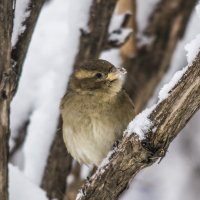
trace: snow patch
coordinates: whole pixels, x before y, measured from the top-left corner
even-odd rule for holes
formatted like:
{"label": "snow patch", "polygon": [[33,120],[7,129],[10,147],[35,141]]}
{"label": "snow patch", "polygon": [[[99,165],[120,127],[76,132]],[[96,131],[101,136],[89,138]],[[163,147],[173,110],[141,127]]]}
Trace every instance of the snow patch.
{"label": "snow patch", "polygon": [[84,195],[85,196],[82,189],[80,191],[79,189],[78,195],[77,193],[76,200],[77,200],[81,199]]}
{"label": "snow patch", "polygon": [[24,32],[26,28],[24,24],[23,26],[23,23],[30,14],[30,11],[28,11],[28,7],[30,2],[30,0],[17,0],[16,3],[15,11],[14,22],[13,30],[12,35],[12,46],[13,48],[16,44],[20,35]]}
{"label": "snow patch", "polygon": [[123,22],[125,15],[130,14],[131,14],[130,12],[126,12],[122,14],[116,14],[116,13],[115,11],[111,19],[108,32],[111,33],[122,28],[121,26]]}
{"label": "snow patch", "polygon": [[[190,66],[197,55],[200,50],[200,34],[198,34],[192,41],[185,46],[185,49],[187,53],[186,57],[187,56],[188,65],[189,64]],[[200,1],[199,3],[196,7],[196,12],[200,20]]]}
{"label": "snow patch", "polygon": [[[188,65],[181,70],[176,72],[170,82],[164,85],[162,89],[160,91],[158,97],[159,95],[159,103],[168,97],[170,92],[173,88],[180,80],[187,70],[188,70],[189,66],[191,66],[193,62],[200,50],[200,34],[198,34],[192,41],[185,45],[185,49],[187,53],[186,55],[187,57]],[[200,19],[200,2],[199,4],[196,8],[196,11]]]}
{"label": "snow patch", "polygon": [[126,39],[132,32],[132,29],[130,28],[123,28],[118,31],[114,31],[109,37],[109,41],[111,41],[116,43],[116,45],[119,45],[123,43]]}
{"label": "snow patch", "polygon": [[190,66],[200,50],[200,34],[196,36],[195,39],[194,39],[189,43],[185,46],[185,49],[187,53],[187,55],[186,53],[188,63]]}
{"label": "snow patch", "polygon": [[13,166],[14,165],[9,164],[9,192],[10,200],[48,200],[48,198],[46,196],[46,192],[42,190],[42,189],[35,185],[31,182],[24,176],[22,172],[20,172],[18,168]]}
{"label": "snow patch", "polygon": [[122,62],[122,59],[121,58],[119,49],[109,49],[111,50],[104,51],[101,53],[100,58],[101,59],[102,59],[106,60],[110,62],[117,67],[118,66],[120,66]]}
{"label": "snow patch", "polygon": [[[109,162],[112,155],[115,151],[115,147],[113,150],[109,151],[106,157],[107,158],[104,158],[100,165],[98,167],[97,171],[101,173],[103,173],[105,171],[105,167]],[[94,173],[93,177],[95,175]]]}
{"label": "snow patch", "polygon": [[173,88],[180,80],[185,72],[187,71],[188,67],[187,65],[186,67],[181,70],[176,72],[169,83],[165,84],[161,89],[158,95],[159,99],[159,103],[160,102],[167,98],[168,97],[170,92]]}
{"label": "snow patch", "polygon": [[140,141],[141,140],[145,138],[145,135],[150,129],[153,125],[152,121],[149,118],[150,115],[155,108],[157,106],[155,105],[151,107],[146,109],[142,112],[137,115],[129,124],[125,132],[126,136],[128,136],[133,133],[136,133],[139,137]]}

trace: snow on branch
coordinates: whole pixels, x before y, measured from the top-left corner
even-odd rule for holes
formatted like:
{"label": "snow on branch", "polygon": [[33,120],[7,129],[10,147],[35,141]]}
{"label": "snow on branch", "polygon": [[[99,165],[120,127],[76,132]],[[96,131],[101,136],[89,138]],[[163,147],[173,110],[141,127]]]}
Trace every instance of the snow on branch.
{"label": "snow on branch", "polygon": [[77,197],[77,200],[102,199],[116,199],[126,188],[133,177],[144,168],[150,166],[158,160],[164,157],[169,145],[176,136],[182,130],[189,120],[200,107],[200,51],[193,61],[192,64],[182,70],[182,71],[175,75],[171,82],[166,86],[164,88],[160,94],[160,99],[156,105],[140,114],[129,124],[128,128],[125,132],[121,142],[110,152],[96,172],[83,186]]}
{"label": "snow on branch", "polygon": [[20,35],[25,31],[26,27],[24,23],[26,20],[30,15],[29,7],[30,1],[31,0],[19,0],[15,2],[15,11],[13,27],[12,38],[12,46],[15,46],[18,40]]}
{"label": "snow on branch", "polygon": [[132,13],[128,11],[122,14],[118,14],[114,13],[111,20],[109,28],[109,32],[106,46],[105,47],[106,51],[107,50],[111,48],[116,48],[121,46],[128,40],[130,36],[133,31],[132,28],[127,28],[126,25],[129,20],[132,16]]}
{"label": "snow on branch", "polygon": [[[40,0],[36,1],[30,0],[19,0],[17,1],[16,2],[15,13],[13,29],[12,38],[12,48],[11,57],[12,61],[13,69],[15,72],[16,79],[19,80],[20,74],[21,76],[22,67],[28,48],[33,32],[35,26],[39,15],[45,0]],[[17,80],[12,89],[14,95],[14,92],[15,94],[18,85],[18,81]]]}

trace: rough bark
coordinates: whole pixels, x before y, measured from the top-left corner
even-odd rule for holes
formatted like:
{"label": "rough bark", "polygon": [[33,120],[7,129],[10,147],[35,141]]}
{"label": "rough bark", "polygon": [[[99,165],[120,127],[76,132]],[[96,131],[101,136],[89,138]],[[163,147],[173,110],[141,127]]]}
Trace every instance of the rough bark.
{"label": "rough bark", "polygon": [[[9,117],[10,103],[16,91],[16,90],[21,72],[23,61],[25,57],[33,30],[37,17],[31,17],[36,14],[34,10],[37,4],[31,3],[31,7],[29,7],[30,11],[30,15],[25,22],[26,28],[25,32],[21,35],[18,42],[16,46],[12,51],[11,46],[11,35],[13,24],[13,1],[1,0],[0,3],[0,161],[1,159],[0,166],[0,200],[8,200],[8,170],[7,166],[8,162],[8,154],[9,150],[8,145],[9,136],[10,132],[9,127]],[[11,60],[15,62],[14,67],[11,63]]]}
{"label": "rough bark", "polygon": [[[91,59],[98,58],[101,52],[105,47],[107,42],[108,32],[108,27],[114,8],[115,8],[116,0],[109,0],[111,1],[103,0],[94,0],[90,9],[90,15],[88,23],[88,30],[81,30],[81,35],[80,40],[79,51],[75,59],[74,69],[81,63],[85,60]],[[49,157],[47,163],[44,174],[42,182],[42,188],[47,191],[47,196],[50,198],[56,198],[59,200],[63,199],[64,197],[66,185],[66,178],[69,172],[70,167],[69,166],[70,162],[66,163],[66,158],[64,159],[67,151],[65,146],[63,142],[61,142],[63,139],[61,134],[56,133],[56,136],[52,144]],[[59,122],[58,130],[62,130],[61,124]],[[57,181],[57,177],[60,177],[60,181],[59,186]],[[70,157],[69,153],[67,157]],[[70,158],[67,159],[70,161]]]}
{"label": "rough bark", "polygon": [[96,173],[86,182],[78,196],[77,200],[102,199],[117,199],[119,196],[127,187],[132,178],[144,168],[150,166],[158,160],[164,157],[169,145],[193,115],[200,107],[200,52],[193,63],[185,73],[181,79],[170,92],[170,96],[158,104],[150,115],[150,119],[152,124],[145,136],[146,139],[140,140],[137,134],[133,133],[127,137],[126,133],[119,144],[108,157],[109,162],[98,169]]}
{"label": "rough bark", "polygon": [[98,58],[103,49],[107,46],[108,38],[108,27],[116,4],[116,0],[112,0],[108,1],[104,0],[93,0],[93,3],[90,10],[90,17],[88,23],[88,29],[90,30],[81,30],[81,35],[80,42],[79,51],[76,57],[74,67],[78,66],[79,65],[85,60],[93,59]]}
{"label": "rough bark", "polygon": [[10,63],[11,44],[12,18],[12,1],[2,0],[0,2],[0,199],[3,200],[8,200],[8,165],[7,167],[8,161],[8,151],[9,129],[9,106],[11,98],[10,88],[12,79],[12,69]]}
{"label": "rough bark", "polygon": [[152,42],[143,46],[138,49],[138,53],[134,58],[125,60],[123,64],[128,70],[128,74],[127,79],[125,86],[126,90],[134,101],[136,109],[136,113],[142,110],[153,93],[156,86],[162,78],[165,73],[169,67],[173,53],[177,43],[182,36],[185,30],[188,20],[197,0],[186,1],[184,0],[162,0],[155,10],[151,15],[148,26],[145,31],[145,36],[153,40]]}

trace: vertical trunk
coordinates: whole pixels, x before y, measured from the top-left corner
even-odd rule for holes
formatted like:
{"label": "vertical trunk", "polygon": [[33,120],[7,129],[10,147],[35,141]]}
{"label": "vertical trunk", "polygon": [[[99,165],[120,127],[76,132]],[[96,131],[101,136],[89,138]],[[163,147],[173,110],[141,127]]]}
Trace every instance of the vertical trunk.
{"label": "vertical trunk", "polygon": [[3,200],[7,200],[8,198],[8,190],[7,192],[8,184],[8,170],[7,166],[8,160],[8,149],[9,129],[9,107],[11,96],[10,86],[10,82],[12,75],[12,70],[10,67],[10,63],[11,41],[12,19],[12,1],[2,0],[0,2],[0,199]]}

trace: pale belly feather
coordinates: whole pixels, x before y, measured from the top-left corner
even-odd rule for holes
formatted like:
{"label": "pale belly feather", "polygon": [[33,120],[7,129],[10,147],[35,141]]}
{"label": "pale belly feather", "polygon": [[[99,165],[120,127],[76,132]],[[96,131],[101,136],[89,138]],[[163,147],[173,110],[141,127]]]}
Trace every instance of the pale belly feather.
{"label": "pale belly feather", "polygon": [[102,160],[107,154],[110,149],[111,149],[114,142],[117,138],[116,134],[114,134],[114,129],[111,123],[106,120],[108,119],[101,120],[93,116],[89,119],[87,120],[85,119],[76,124],[78,125],[74,127],[73,128],[72,124],[64,124],[63,133],[64,140],[68,150],[74,158],[80,162],[81,163],[87,163],[92,164],[99,165]]}

